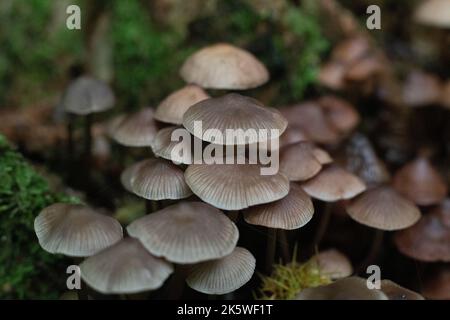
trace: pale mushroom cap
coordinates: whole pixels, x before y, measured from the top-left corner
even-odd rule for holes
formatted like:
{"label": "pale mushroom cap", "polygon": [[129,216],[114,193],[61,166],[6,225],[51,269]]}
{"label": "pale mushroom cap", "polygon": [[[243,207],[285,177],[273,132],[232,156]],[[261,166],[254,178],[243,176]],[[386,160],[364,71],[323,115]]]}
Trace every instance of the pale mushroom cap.
{"label": "pale mushroom cap", "polygon": [[450,200],[446,200],[443,204],[421,218],[418,223],[407,229],[396,233],[394,239],[396,245],[399,251],[410,257],[421,261],[434,262],[439,261],[450,262]]}
{"label": "pale mushroom cap", "polygon": [[343,63],[336,62],[330,61],[332,62],[328,62],[321,66],[318,76],[319,83],[326,87],[330,88],[334,90],[340,90],[344,87],[345,83],[344,77],[346,72],[346,67]]}
{"label": "pale mushroom cap", "polygon": [[365,191],[366,187],[364,183],[361,179],[347,171],[337,166],[329,166],[321,171],[321,172],[311,179],[305,182],[302,186],[306,193],[307,193],[312,197],[324,201],[330,202],[347,199],[351,199],[360,193]]}
{"label": "pale mushroom cap", "polygon": [[86,115],[91,113],[102,112],[112,108],[115,102],[114,94],[107,84],[99,80],[86,76],[82,76],[70,83],[63,96],[61,102],[66,112],[82,115]]}
{"label": "pale mushroom cap", "polygon": [[98,213],[87,207],[82,205],[74,204],[56,203],[42,210],[36,218],[34,222],[34,228],[40,244],[43,249],[51,253],[57,254],[58,253],[76,257],[90,256],[114,244],[123,238],[122,228],[119,222],[112,218]]}
{"label": "pale mushroom cap", "polygon": [[163,257],[172,262],[184,264],[195,263],[208,260],[221,258],[231,253],[235,247],[239,236],[238,230],[235,224],[219,210],[207,204],[199,202],[180,202],[180,203],[170,206],[139,219],[130,224],[127,228],[129,235],[133,237],[138,238],[150,253],[159,257]]}
{"label": "pale mushroom cap", "polygon": [[83,261],[80,266],[81,274],[82,279],[91,287],[104,294],[129,294],[158,289],[173,271],[173,266],[169,263],[160,258],[156,258],[149,253],[137,239],[129,238],[125,238],[112,246]]}
{"label": "pale mushroom cap", "polygon": [[157,106],[154,118],[159,121],[178,125],[182,124],[183,118],[184,113],[193,105],[201,101],[209,98],[209,95],[200,87],[196,85],[186,85],[186,86],[174,92],[167,97]]}
{"label": "pale mushroom cap", "polygon": [[157,132],[157,126],[153,118],[154,112],[152,108],[148,107],[129,115],[116,117],[110,124],[109,129],[110,136],[119,144],[132,147],[146,147],[150,146]]}
{"label": "pale mushroom cap", "polygon": [[243,90],[257,87],[265,83],[269,80],[269,74],[265,66],[253,55],[249,52],[229,44],[219,43],[204,48],[191,55],[184,63],[179,73],[185,82],[196,84],[204,88],[232,90]]}
{"label": "pale mushroom cap", "polygon": [[254,164],[201,164],[188,166],[185,173],[186,182],[194,193],[202,200],[218,208],[226,210],[240,210],[254,205],[276,201],[286,196],[289,191],[289,180],[279,172],[273,175],[262,175],[260,170],[261,166]]}
{"label": "pale mushroom cap", "polygon": [[413,107],[417,107],[434,104],[439,100],[442,91],[442,87],[440,82],[437,76],[416,70],[409,73],[406,79],[402,89],[402,100],[405,105]]}
{"label": "pale mushroom cap", "polygon": [[347,211],[351,218],[362,224],[375,228],[388,231],[405,229],[415,224],[420,219],[421,213],[415,204],[398,194],[392,187],[382,186],[367,191],[355,198],[351,202],[347,207]]}
{"label": "pale mushroom cap", "polygon": [[287,176],[290,181],[301,181],[306,180],[314,176],[322,169],[322,165],[316,156],[314,151],[315,147],[307,142],[300,142],[298,143],[289,145],[280,149],[280,171]]}
{"label": "pale mushroom cap", "polygon": [[[248,144],[265,141],[279,137],[283,133],[287,126],[287,120],[279,113],[277,109],[265,107],[258,101],[252,98],[233,93],[221,97],[208,99],[200,102],[190,107],[184,115],[183,121],[183,125],[188,131],[199,139],[217,144],[236,145]],[[234,139],[227,139],[227,129],[241,130]],[[214,141],[214,134],[211,130],[220,132],[224,141]],[[201,122],[202,128],[202,132],[195,128],[195,124]]]}
{"label": "pale mushroom cap", "polygon": [[[172,126],[161,129],[156,135],[152,143],[152,149],[153,153],[157,156],[165,159],[170,160],[176,164],[192,164],[194,159],[194,155],[192,153],[192,149],[195,142],[198,138],[193,137],[187,130],[182,127]],[[183,138],[179,138],[175,131],[184,129]],[[178,140],[172,138],[173,134]]]}
{"label": "pale mushroom cap", "polygon": [[388,300],[388,297],[380,290],[368,288],[365,279],[357,277],[347,277],[349,278],[344,278],[327,285],[311,288],[307,288],[303,290],[297,295],[296,300]]}
{"label": "pale mushroom cap", "polygon": [[388,296],[389,300],[424,300],[424,297],[417,293],[413,291],[403,287],[390,280],[384,279],[386,280],[381,280],[381,290]]}
{"label": "pale mushroom cap", "polygon": [[416,10],[414,19],[418,22],[422,24],[433,26],[441,28],[450,28],[450,2],[447,0],[428,0],[422,2]]}
{"label": "pale mushroom cap", "polygon": [[289,193],[287,196],[277,201],[252,207],[244,211],[244,218],[246,222],[250,224],[259,225],[271,228],[276,228],[290,230],[299,228],[307,224],[312,219],[314,212],[314,208],[310,197],[304,192],[300,186],[293,183],[291,183]]}
{"label": "pale mushroom cap", "polygon": [[236,247],[232,253],[220,259],[203,262],[192,267],[186,280],[187,284],[193,289],[206,294],[215,294],[219,295],[229,293],[238,289],[248,282],[250,280],[254,273],[256,262],[255,258],[247,249],[240,247]]}
{"label": "pale mushroom cap", "polygon": [[332,279],[338,279],[348,277],[353,273],[353,268],[351,263],[349,259],[342,253],[335,249],[329,249],[324,251],[319,252],[313,259],[316,262],[321,273],[328,276]]}
{"label": "pale mushroom cap", "polygon": [[189,197],[192,193],[185,181],[183,171],[178,167],[169,161],[161,159],[148,159],[139,162],[124,170],[121,176],[122,185],[129,191],[143,198],[150,200],[180,199]]}
{"label": "pale mushroom cap", "polygon": [[409,199],[419,205],[431,205],[441,202],[446,196],[448,190],[445,182],[439,173],[430,163],[426,157],[418,157],[417,159],[407,164],[398,171],[396,173],[393,180],[393,185],[396,190]]}

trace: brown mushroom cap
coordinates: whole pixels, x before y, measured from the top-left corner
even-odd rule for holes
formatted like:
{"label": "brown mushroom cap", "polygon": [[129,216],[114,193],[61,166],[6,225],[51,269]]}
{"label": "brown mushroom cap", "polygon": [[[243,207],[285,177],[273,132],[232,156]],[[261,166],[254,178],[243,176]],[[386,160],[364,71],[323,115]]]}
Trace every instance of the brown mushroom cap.
{"label": "brown mushroom cap", "polygon": [[415,12],[415,20],[421,24],[428,25],[440,28],[450,28],[450,4],[448,0],[426,0],[421,3]]}
{"label": "brown mushroom cap", "polygon": [[286,196],[289,191],[289,180],[279,172],[274,175],[262,175],[260,171],[261,166],[254,164],[195,164],[188,167],[185,172],[186,182],[194,193],[202,200],[218,208],[226,210],[240,210],[254,205],[266,203],[278,200]]}
{"label": "brown mushroom cap", "polygon": [[276,228],[290,230],[299,228],[307,224],[313,216],[314,212],[314,208],[310,197],[304,192],[300,186],[293,183],[291,183],[289,193],[288,195],[280,200],[273,202],[248,208],[244,212],[244,218],[246,222],[250,224],[259,225],[271,228]]}
{"label": "brown mushroom cap", "polygon": [[431,212],[422,216],[418,223],[407,229],[396,233],[394,240],[399,251],[408,256],[418,260],[431,262],[440,261],[450,262],[450,200],[445,200],[440,206]]}
{"label": "brown mushroom cap", "polygon": [[[287,126],[287,121],[276,109],[265,107],[258,101],[252,98],[233,93],[216,98],[213,98],[202,101],[190,107],[184,115],[183,122],[183,126],[192,134],[200,139],[217,144],[236,145],[248,144],[265,141],[279,137],[283,133]],[[235,141],[228,141],[226,138],[226,129],[240,129],[244,131],[251,130],[254,132],[246,137],[242,134],[237,136]],[[214,136],[205,131],[209,129],[213,129],[221,132],[225,141],[214,141]],[[201,121],[203,137],[193,129],[196,121]],[[266,135],[260,135],[258,131],[262,129],[268,130]],[[271,132],[272,129],[277,130],[276,134]]]}
{"label": "brown mushroom cap", "polygon": [[297,295],[296,300],[388,300],[388,297],[380,290],[368,288],[365,279],[357,277],[347,277],[349,278],[344,278],[327,285],[311,288],[307,288],[303,290]]}
{"label": "brown mushroom cap", "polygon": [[441,268],[430,277],[425,283],[424,288],[422,292],[425,297],[429,299],[440,300],[450,300],[450,270],[447,266],[447,268]]}
{"label": "brown mushroom cap", "polygon": [[126,169],[121,176],[122,185],[129,191],[143,198],[150,200],[180,199],[189,197],[192,193],[184,179],[184,173],[180,168],[168,161],[161,159],[148,159],[139,162]]}
{"label": "brown mushroom cap", "polygon": [[[184,128],[176,126],[171,126],[162,129],[157,133],[151,145],[153,153],[157,156],[171,161],[177,164],[181,163],[184,164],[192,164],[194,159],[193,157],[192,150],[196,138],[192,136],[190,140],[172,141],[172,135],[174,131],[179,129],[186,130]],[[180,152],[175,151],[180,145],[180,143],[184,144],[182,149],[178,149]],[[191,152],[185,154],[180,151],[190,150]]]}
{"label": "brown mushroom cap", "polygon": [[324,251],[319,252],[316,256],[314,256],[312,260],[316,262],[321,273],[328,276],[332,279],[338,279],[348,277],[353,273],[353,268],[351,263],[349,259],[342,253],[335,249],[329,249]]}
{"label": "brown mushroom cap", "polygon": [[342,99],[335,96],[328,95],[323,97],[318,100],[319,104],[324,111],[326,117],[331,125],[339,132],[346,133],[354,129],[358,124],[360,120],[359,114],[352,105]]}
{"label": "brown mushroom cap", "polygon": [[311,101],[292,106],[281,108],[280,111],[289,121],[289,126],[300,128],[306,134],[307,138],[314,142],[326,144],[332,144],[338,142],[340,138],[339,132],[331,125],[326,116],[324,109],[315,101]]}
{"label": "brown mushroom cap", "polygon": [[189,109],[189,107],[201,101],[209,98],[209,96],[201,87],[194,85],[186,85],[186,86],[174,92],[164,99],[158,106],[155,113],[154,118],[159,121],[178,125],[182,124],[183,118],[184,113]]}
{"label": "brown mushroom cap", "polygon": [[110,136],[118,143],[126,146],[137,147],[145,147],[150,146],[157,132],[157,126],[153,118],[154,111],[151,107],[147,107],[133,114],[125,116],[120,116],[116,118],[110,123],[109,130]]}
{"label": "brown mushroom cap", "polygon": [[438,101],[442,91],[442,87],[440,82],[438,78],[434,75],[415,70],[408,75],[403,86],[402,95],[402,99],[404,104],[408,106],[414,107],[418,107],[433,104]]}
{"label": "brown mushroom cap", "polygon": [[136,220],[127,227],[128,234],[133,237],[138,238],[150,253],[159,257],[163,257],[172,262],[184,264],[195,263],[208,260],[221,258],[231,253],[235,247],[239,236],[238,230],[235,224],[219,210],[207,204],[200,202],[180,202]]}
{"label": "brown mushroom cap", "polygon": [[403,287],[390,280],[384,279],[386,280],[381,280],[381,290],[388,296],[389,300],[424,300],[423,296],[413,291]]}
{"label": "brown mushroom cap", "polygon": [[34,221],[34,228],[40,244],[43,249],[54,254],[58,253],[76,257],[90,256],[114,244],[123,238],[122,228],[119,222],[112,218],[95,212],[95,211],[83,205],[76,204],[56,203],[42,210]]}
{"label": "brown mushroom cap", "polygon": [[372,54],[361,58],[350,65],[345,75],[345,78],[350,81],[354,81],[358,82],[360,81],[364,81],[375,75],[380,73],[383,69],[383,65],[381,59],[377,56]]}
{"label": "brown mushroom cap", "polygon": [[306,193],[308,193],[311,197],[325,201],[330,202],[347,199],[350,199],[367,189],[363,181],[359,178],[346,170],[334,165],[332,165],[324,169],[311,179],[305,182],[302,186]]}
{"label": "brown mushroom cap", "polygon": [[159,258],[152,256],[142,245],[138,240],[131,238],[125,238],[114,245],[83,261],[80,266],[82,279],[95,290],[105,294],[127,294],[140,292],[159,288],[173,271],[173,268],[171,264]]}
{"label": "brown mushroom cap", "polygon": [[93,113],[102,112],[112,108],[115,102],[114,94],[107,84],[101,81],[88,76],[81,76],[70,83],[63,96],[61,103],[65,111],[79,115],[85,115]]}
{"label": "brown mushroom cap", "polygon": [[390,231],[395,230],[405,229],[415,224],[420,219],[421,214],[418,208],[410,201],[404,198],[396,192],[393,188],[386,186],[381,186],[367,191],[352,200],[347,207],[347,211],[351,218],[360,223],[378,229]]}
{"label": "brown mushroom cap", "polygon": [[307,142],[300,142],[283,147],[280,151],[280,171],[287,176],[290,181],[301,181],[306,180],[314,176],[322,169],[322,165],[314,152],[315,147],[311,144]]}
{"label": "brown mushroom cap", "polygon": [[445,197],[447,193],[447,185],[439,173],[433,167],[426,157],[421,156],[402,167],[395,175],[393,181],[394,188],[407,198],[419,205],[431,205],[441,202]]}
{"label": "brown mushroom cap", "polygon": [[355,36],[344,40],[337,45],[333,50],[331,58],[333,60],[345,64],[349,64],[355,61],[364,57],[370,50],[370,43],[367,37],[363,36]]}
{"label": "brown mushroom cap", "polygon": [[240,247],[236,247],[232,253],[220,259],[202,262],[192,267],[186,280],[187,284],[193,289],[206,294],[225,294],[237,290],[250,280],[253,275],[255,269],[256,261],[254,257],[247,249]]}
{"label": "brown mushroom cap", "polygon": [[229,44],[221,43],[203,48],[192,55],[184,62],[180,71],[181,77],[188,83],[194,83],[204,88],[232,90],[243,90],[257,87],[268,81],[269,77],[269,73],[263,64],[253,55],[249,52]]}
{"label": "brown mushroom cap", "polygon": [[345,82],[346,67],[343,63],[336,62],[330,61],[332,62],[328,62],[321,66],[318,76],[318,80],[320,84],[331,89],[336,90],[340,90],[344,88]]}

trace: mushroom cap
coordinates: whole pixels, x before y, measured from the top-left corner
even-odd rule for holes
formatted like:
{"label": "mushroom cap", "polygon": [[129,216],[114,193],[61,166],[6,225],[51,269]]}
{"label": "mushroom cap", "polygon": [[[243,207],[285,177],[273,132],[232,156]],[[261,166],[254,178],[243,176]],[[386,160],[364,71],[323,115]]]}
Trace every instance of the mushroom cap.
{"label": "mushroom cap", "polygon": [[134,147],[145,147],[150,146],[157,132],[157,126],[153,118],[154,113],[153,108],[147,107],[135,113],[128,115],[122,115],[113,119],[109,126],[109,135],[118,143],[122,145]]}
{"label": "mushroom cap", "polygon": [[238,289],[248,282],[250,280],[254,273],[256,262],[255,258],[247,249],[240,247],[236,247],[232,253],[220,259],[202,262],[193,266],[192,267],[186,280],[187,284],[194,290],[207,294],[214,294],[219,295],[229,293]]}
{"label": "mushroom cap", "polygon": [[208,260],[221,258],[231,253],[235,247],[239,236],[238,230],[235,224],[225,215],[219,210],[207,204],[200,202],[180,202],[173,205],[136,220],[130,224],[127,228],[129,235],[139,239],[149,252],[158,257],[163,257],[172,262],[183,264],[195,263]]}
{"label": "mushroom cap", "polygon": [[324,251],[319,252],[316,256],[314,256],[312,260],[316,262],[321,273],[328,276],[332,279],[338,279],[348,277],[353,273],[353,268],[351,263],[349,259],[342,253],[335,249],[329,249]]}
{"label": "mushroom cap", "polygon": [[422,2],[416,10],[414,19],[421,24],[428,25],[440,28],[450,28],[450,2],[447,0],[428,0]]}
{"label": "mushroom cap", "polygon": [[388,296],[389,300],[424,300],[424,297],[417,293],[413,291],[403,287],[390,280],[384,279],[386,280],[381,280],[381,290]]}
{"label": "mushroom cap", "polygon": [[359,178],[346,170],[334,165],[332,165],[324,169],[311,179],[302,184],[302,186],[306,193],[312,197],[320,200],[330,202],[347,199],[350,199],[367,189],[363,181]]}
{"label": "mushroom cap", "polygon": [[[191,139],[187,140],[177,141],[172,141],[172,135],[176,129],[187,130],[182,127],[176,126],[171,126],[159,130],[154,139],[151,146],[153,153],[157,156],[171,161],[177,164],[192,164],[194,159],[194,155],[192,153],[192,147],[195,142],[197,138],[190,135]],[[191,150],[185,154],[178,151]],[[181,146],[184,148],[177,149]],[[180,145],[181,142],[183,145]]]}
{"label": "mushroom cap", "polygon": [[114,94],[108,85],[101,81],[88,76],[81,76],[70,83],[65,91],[61,102],[63,107],[66,112],[73,113],[79,115],[85,115],[98,112],[102,112],[112,108],[115,102]]}
{"label": "mushroom cap", "polygon": [[260,171],[262,167],[256,164],[228,164],[207,164],[191,165],[186,169],[185,174],[186,182],[194,193],[202,200],[218,208],[226,210],[240,210],[251,206],[270,202],[278,200],[286,196],[289,191],[289,181],[284,175],[279,172],[273,175],[262,175]]}
{"label": "mushroom cap", "polygon": [[322,65],[319,72],[318,76],[318,80],[320,84],[331,89],[336,90],[340,90],[344,88],[345,82],[346,67],[344,64],[337,62],[331,61]]}
{"label": "mushroom cap", "polygon": [[104,294],[125,294],[136,293],[149,290],[154,290],[160,287],[173,271],[173,266],[162,259],[152,256],[143,246],[138,240],[129,237],[123,239],[114,245],[88,258],[80,264],[81,278],[90,286],[96,290]]}
{"label": "mushroom cap", "polygon": [[367,191],[352,200],[347,207],[347,211],[351,218],[362,224],[375,228],[388,231],[405,229],[415,224],[421,218],[421,213],[415,204],[398,194],[393,188],[386,186],[381,186]]}
{"label": "mushroom cap", "polygon": [[[199,139],[217,144],[232,145],[238,145],[255,143],[265,141],[279,137],[285,130],[287,126],[287,120],[279,113],[277,109],[265,107],[260,102],[255,99],[232,93],[220,97],[204,100],[190,107],[183,116],[183,125],[188,131]],[[227,129],[242,130],[244,131],[237,135],[235,139],[227,139]],[[209,128],[222,134],[224,141],[214,141],[214,134],[207,131]],[[195,128],[195,123],[201,121],[202,127],[202,132]],[[261,134],[263,129],[267,131],[266,134]],[[276,129],[276,133],[271,131]]]}
{"label": "mushroom cap", "polygon": [[450,300],[450,268],[441,268],[430,277],[425,283],[424,288],[422,292],[425,297],[429,299],[440,300]]}
{"label": "mushroom cap", "polygon": [[433,167],[426,157],[420,156],[397,171],[393,180],[393,185],[396,190],[409,199],[419,205],[430,205],[440,203],[446,196],[448,190],[445,182],[439,173]]}
{"label": "mushroom cap", "polygon": [[185,82],[196,84],[204,88],[232,90],[243,90],[257,87],[265,83],[269,80],[269,74],[266,68],[254,55],[249,52],[229,44],[221,43],[208,46],[192,54],[184,63],[179,73]]}
{"label": "mushroom cap", "polygon": [[333,127],[339,132],[346,133],[352,130],[357,126],[360,121],[360,118],[358,113],[353,106],[344,100],[335,96],[329,95],[320,98],[318,102],[325,113],[326,117]]}
{"label": "mushroom cap", "polygon": [[406,79],[402,89],[402,100],[405,105],[413,107],[417,107],[434,104],[438,101],[442,91],[442,87],[440,82],[438,78],[433,75],[416,70],[409,73]]}
{"label": "mushroom cap", "polygon": [[57,203],[43,209],[34,221],[34,229],[42,248],[47,251],[55,254],[60,253],[68,256],[81,257],[92,255],[114,244],[123,238],[123,233],[122,228],[119,222],[111,217],[100,214],[90,208],[83,205],[62,203]]}
{"label": "mushroom cap", "polygon": [[201,101],[209,98],[209,95],[200,87],[196,85],[186,85],[186,86],[174,92],[168,96],[157,106],[154,118],[159,121],[178,125],[182,124],[183,118],[184,113],[193,105]]}
{"label": "mushroom cap", "polygon": [[185,181],[183,171],[178,167],[169,161],[161,159],[147,159],[139,162],[124,170],[121,176],[122,185],[129,191],[143,198],[150,200],[180,199],[189,197],[192,193]]}
{"label": "mushroom cap", "polygon": [[357,277],[349,277],[347,278],[340,279],[330,284],[312,288],[307,288],[303,290],[297,295],[296,300],[388,300],[388,298],[381,290],[373,289],[369,289],[365,279]]}
{"label": "mushroom cap", "polygon": [[338,142],[340,138],[339,132],[332,126],[326,116],[324,109],[315,101],[307,102],[288,107],[281,108],[280,111],[283,116],[287,119],[289,119],[289,125],[291,126],[300,128],[306,134],[307,138],[316,143],[331,144]]}
{"label": "mushroom cap", "polygon": [[307,224],[312,219],[314,212],[314,208],[310,198],[298,184],[291,183],[288,195],[280,200],[266,204],[250,207],[244,211],[244,218],[247,223],[255,225],[259,225],[271,228],[276,228],[288,230],[297,229]]}
{"label": "mushroom cap", "polygon": [[370,42],[367,36],[356,36],[350,37],[340,42],[333,50],[331,58],[334,61],[339,62],[345,64],[350,64],[364,57],[370,50]]}
{"label": "mushroom cap", "polygon": [[372,76],[380,73],[383,69],[383,63],[381,59],[376,55],[371,54],[361,58],[350,65],[345,75],[345,78],[350,81],[354,81],[358,82],[360,81],[364,81],[368,79]]}
{"label": "mushroom cap", "polygon": [[[280,171],[291,181],[301,181],[306,180],[314,176],[322,169],[322,165],[317,156],[318,153],[317,148],[308,142],[298,142],[300,143],[291,144],[282,148],[280,151]],[[318,155],[323,160],[322,153]],[[321,150],[327,154],[325,151]]]}
{"label": "mushroom cap", "polygon": [[431,212],[422,216],[418,223],[407,229],[396,233],[394,239],[396,245],[400,252],[408,256],[421,261],[433,262],[438,261],[450,262],[450,200],[445,200],[442,204]]}

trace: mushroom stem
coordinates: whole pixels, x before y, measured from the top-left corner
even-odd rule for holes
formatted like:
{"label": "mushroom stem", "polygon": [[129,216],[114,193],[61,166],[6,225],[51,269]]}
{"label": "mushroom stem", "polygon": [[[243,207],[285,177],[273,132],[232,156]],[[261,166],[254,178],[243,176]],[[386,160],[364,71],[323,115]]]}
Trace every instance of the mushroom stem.
{"label": "mushroom stem", "polygon": [[85,147],[85,152],[86,160],[89,165],[91,155],[92,139],[91,127],[92,123],[92,116],[93,115],[89,114],[85,116],[85,121],[84,125],[85,125],[84,129]]}
{"label": "mushroom stem", "polygon": [[323,213],[317,230],[314,238],[313,245],[316,247],[312,249],[314,249],[319,247],[320,243],[322,240],[328,227],[330,219],[331,219],[332,204],[328,202],[327,201],[324,205]]}
{"label": "mushroom stem", "polygon": [[270,274],[272,270],[275,258],[276,247],[277,233],[277,229],[273,228],[268,228],[267,231],[267,238],[266,259],[266,270],[267,274]]}
{"label": "mushroom stem", "polygon": [[365,273],[367,267],[375,261],[381,248],[381,246],[383,242],[384,235],[384,231],[380,229],[375,229],[374,235],[373,238],[369,252],[366,257],[363,261],[358,269],[358,273],[362,273],[361,272]]}
{"label": "mushroom stem", "polygon": [[145,201],[146,207],[146,212],[147,214],[152,213],[158,211],[160,206],[159,205],[158,201],[151,200],[147,200]]}
{"label": "mushroom stem", "polygon": [[[80,284],[81,286],[79,290],[77,290],[78,299],[81,300],[89,300],[87,284],[81,279],[80,280]],[[82,263],[83,259],[79,258],[74,258],[74,264],[78,266]]]}
{"label": "mushroom stem", "polygon": [[71,164],[73,160],[74,146],[74,139],[73,134],[74,128],[73,117],[70,115],[68,115],[68,120],[66,128],[67,132],[67,159],[70,164]]}
{"label": "mushroom stem", "polygon": [[168,300],[177,300],[181,298],[184,290],[186,274],[185,271],[182,266],[176,264],[174,272],[169,281],[168,286],[166,292],[166,296]]}
{"label": "mushroom stem", "polygon": [[289,242],[287,236],[287,231],[285,230],[280,230],[278,233],[278,239],[279,243],[278,243],[280,248],[284,263],[287,263],[291,261],[291,259],[289,247]]}

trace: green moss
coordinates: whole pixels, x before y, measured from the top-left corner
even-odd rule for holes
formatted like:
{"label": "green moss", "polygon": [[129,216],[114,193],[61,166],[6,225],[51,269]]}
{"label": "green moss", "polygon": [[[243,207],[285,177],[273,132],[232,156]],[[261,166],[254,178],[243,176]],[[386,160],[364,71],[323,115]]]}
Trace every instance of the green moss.
{"label": "green moss", "polygon": [[0,248],[0,298],[56,298],[59,294],[61,289],[64,289],[66,261],[63,257],[48,254],[40,248],[35,235],[33,225],[35,216],[45,207],[56,202],[76,201],[66,196],[52,193],[46,181],[34,171],[24,158],[9,145],[4,137],[0,135]]}

